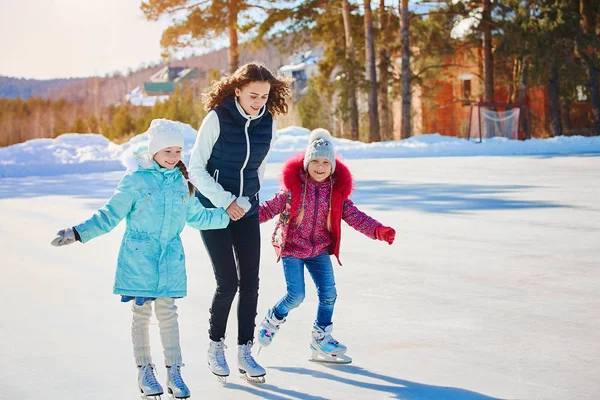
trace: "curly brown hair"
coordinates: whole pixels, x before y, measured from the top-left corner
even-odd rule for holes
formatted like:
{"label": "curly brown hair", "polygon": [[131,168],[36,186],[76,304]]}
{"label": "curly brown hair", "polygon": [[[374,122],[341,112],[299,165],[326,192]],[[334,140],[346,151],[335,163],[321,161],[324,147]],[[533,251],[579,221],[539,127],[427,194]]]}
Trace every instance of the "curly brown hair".
{"label": "curly brown hair", "polygon": [[266,105],[268,110],[273,114],[287,114],[288,108],[286,98],[290,96],[291,88],[291,78],[280,76],[274,76],[267,67],[260,63],[254,62],[250,62],[240,67],[232,74],[212,83],[210,91],[202,94],[202,100],[207,111],[209,111],[222,104],[227,97],[234,96],[236,87],[240,89],[252,82],[267,82],[271,85]]}

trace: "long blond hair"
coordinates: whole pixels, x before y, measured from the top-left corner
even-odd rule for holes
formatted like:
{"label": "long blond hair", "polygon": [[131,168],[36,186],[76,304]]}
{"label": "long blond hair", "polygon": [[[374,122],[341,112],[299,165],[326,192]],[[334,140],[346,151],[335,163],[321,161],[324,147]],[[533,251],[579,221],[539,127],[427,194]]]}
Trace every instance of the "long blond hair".
{"label": "long blond hair", "polygon": [[290,97],[291,87],[291,78],[280,76],[275,77],[265,65],[254,62],[250,62],[240,67],[232,74],[217,81],[213,81],[209,92],[202,94],[202,99],[206,111],[209,111],[223,103],[225,99],[235,95],[235,88],[241,89],[252,82],[268,82],[270,85],[270,89],[267,102],[267,108],[273,115],[278,114],[287,114],[288,107],[286,98]]}

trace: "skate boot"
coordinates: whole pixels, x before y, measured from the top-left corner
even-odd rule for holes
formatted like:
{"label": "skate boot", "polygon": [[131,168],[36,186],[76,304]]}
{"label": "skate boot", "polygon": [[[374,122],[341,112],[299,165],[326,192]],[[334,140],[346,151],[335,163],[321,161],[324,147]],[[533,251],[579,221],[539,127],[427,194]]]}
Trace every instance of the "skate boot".
{"label": "skate boot", "polygon": [[184,366],[184,364],[176,364],[166,368],[168,372],[167,386],[167,390],[170,395],[175,399],[185,399],[190,397],[190,391],[181,376],[181,372],[180,368]]}
{"label": "skate boot", "polygon": [[224,342],[224,337],[219,341],[211,341],[207,354],[207,359],[209,368],[213,374],[217,376],[222,383],[225,383],[227,377],[230,373],[229,367],[225,358],[225,354],[224,350],[227,348]]}
{"label": "skate boot", "polygon": [[269,345],[273,340],[275,335],[280,328],[280,325],[286,321],[285,318],[281,320],[277,319],[272,309],[269,309],[265,317],[260,326],[257,339],[258,339],[259,349],[257,354],[259,354],[261,349]]}
{"label": "skate boot", "polygon": [[247,344],[238,346],[238,367],[239,371],[243,378],[252,383],[265,383],[265,377],[266,373],[265,369],[258,364],[253,357],[251,351],[253,343],[250,340]]}
{"label": "skate boot", "polygon": [[158,382],[155,376],[154,369],[154,364],[145,364],[147,365],[138,366],[138,385],[141,392],[145,398],[150,399],[160,399],[160,397],[163,393],[163,388]]}
{"label": "skate boot", "polygon": [[336,340],[331,336],[333,325],[330,325],[323,329],[315,323],[312,331],[311,338],[311,342],[310,346],[312,351],[311,361],[346,364],[351,363],[352,359],[345,355],[347,348]]}

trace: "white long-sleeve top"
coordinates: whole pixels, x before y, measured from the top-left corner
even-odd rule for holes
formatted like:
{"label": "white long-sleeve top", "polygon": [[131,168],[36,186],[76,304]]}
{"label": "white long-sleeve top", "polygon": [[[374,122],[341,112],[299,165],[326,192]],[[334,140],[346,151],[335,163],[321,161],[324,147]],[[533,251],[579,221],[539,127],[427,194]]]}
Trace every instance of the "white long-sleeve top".
{"label": "white long-sleeve top", "polygon": [[[220,125],[217,113],[212,109],[204,119],[198,131],[198,133],[190,158],[189,173],[190,181],[199,189],[202,194],[212,202],[214,206],[226,208],[236,199],[236,195],[224,189],[208,172],[206,167],[214,146],[219,137],[220,131]],[[276,122],[273,118],[273,128],[272,137],[269,150],[263,161],[259,167],[258,173],[260,182],[262,182],[268,158],[276,137]],[[249,119],[253,116],[246,114],[236,102],[238,106],[238,110],[245,118]]]}

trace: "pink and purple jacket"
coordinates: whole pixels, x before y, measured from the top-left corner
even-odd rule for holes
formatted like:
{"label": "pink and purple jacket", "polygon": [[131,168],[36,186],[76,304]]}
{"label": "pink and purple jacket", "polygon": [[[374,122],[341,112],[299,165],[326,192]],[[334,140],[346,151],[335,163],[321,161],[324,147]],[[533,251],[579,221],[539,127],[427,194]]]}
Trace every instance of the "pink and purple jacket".
{"label": "pink and purple jacket", "polygon": [[[353,188],[353,180],[350,172],[340,159],[336,159],[336,168],[331,180],[319,183],[310,180],[303,166],[303,154],[299,154],[286,162],[282,175],[283,186],[274,197],[259,206],[259,219],[261,223],[280,215],[272,240],[278,258],[290,256],[302,259],[316,256],[324,252],[335,255],[340,265],[339,254],[341,235],[341,220],[371,239],[375,239],[375,229],[382,224],[359,210],[349,198]],[[304,204],[304,217],[298,226],[296,218]],[[328,230],[327,222],[330,206],[331,208],[331,231]]]}

